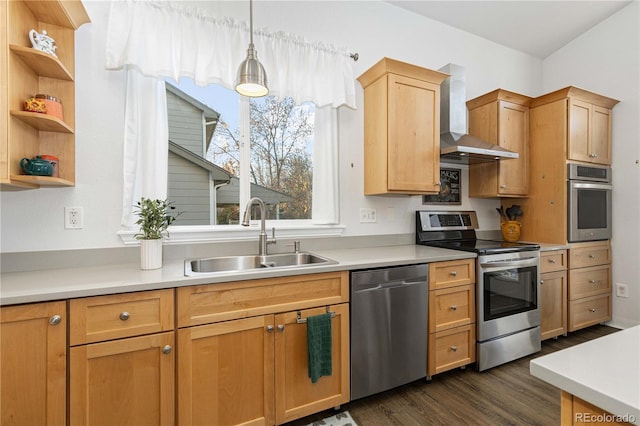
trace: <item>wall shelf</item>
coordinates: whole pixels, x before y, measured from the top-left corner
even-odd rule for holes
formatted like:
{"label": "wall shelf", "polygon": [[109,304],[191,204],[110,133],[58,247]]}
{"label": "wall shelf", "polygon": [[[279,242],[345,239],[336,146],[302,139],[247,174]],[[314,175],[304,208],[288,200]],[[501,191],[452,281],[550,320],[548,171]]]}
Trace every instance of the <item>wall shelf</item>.
{"label": "wall shelf", "polygon": [[76,186],[74,182],[68,180],[55,177],[47,176],[23,175],[12,175],[11,178],[12,181],[22,182],[26,184],[35,185],[42,187],[71,187]]}
{"label": "wall shelf", "polygon": [[23,121],[29,125],[39,130],[52,132],[74,134],[74,130],[65,123],[59,119],[46,114],[24,111],[10,110],[11,115]]}
{"label": "wall shelf", "polygon": [[10,47],[10,51],[18,56],[33,70],[40,76],[53,78],[63,80],[73,81],[75,79],[72,75],[57,57],[37,50],[29,47],[25,47],[11,44]]}

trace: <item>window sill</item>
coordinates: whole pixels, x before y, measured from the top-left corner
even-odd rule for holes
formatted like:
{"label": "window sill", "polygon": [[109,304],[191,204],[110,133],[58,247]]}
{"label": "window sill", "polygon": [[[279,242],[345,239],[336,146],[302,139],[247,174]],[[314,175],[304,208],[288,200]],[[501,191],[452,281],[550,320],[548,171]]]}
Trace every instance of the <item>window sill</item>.
{"label": "window sill", "polygon": [[[250,227],[245,227],[238,225],[208,226],[172,226],[169,231],[169,237],[165,239],[164,244],[204,243],[209,242],[244,241],[256,240],[260,229],[259,221],[252,221]],[[326,225],[319,225],[309,222],[302,224],[275,222],[266,221],[266,233],[271,237],[271,229],[275,226],[277,239],[288,239],[339,236],[343,234],[346,227],[340,224]],[[140,242],[134,237],[138,232],[137,228],[133,227],[128,230],[119,231],[118,234],[125,245],[136,245]]]}

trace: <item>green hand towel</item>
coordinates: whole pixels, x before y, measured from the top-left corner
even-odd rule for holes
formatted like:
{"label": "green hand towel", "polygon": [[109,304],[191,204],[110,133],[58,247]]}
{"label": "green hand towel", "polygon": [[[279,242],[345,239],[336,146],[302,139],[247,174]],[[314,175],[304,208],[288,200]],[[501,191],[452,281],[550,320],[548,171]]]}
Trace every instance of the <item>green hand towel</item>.
{"label": "green hand towel", "polygon": [[332,346],[331,323],[331,314],[327,313],[322,315],[312,316],[307,318],[307,333],[308,355],[308,374],[311,379],[312,383],[316,383],[321,376],[328,376],[332,375]]}

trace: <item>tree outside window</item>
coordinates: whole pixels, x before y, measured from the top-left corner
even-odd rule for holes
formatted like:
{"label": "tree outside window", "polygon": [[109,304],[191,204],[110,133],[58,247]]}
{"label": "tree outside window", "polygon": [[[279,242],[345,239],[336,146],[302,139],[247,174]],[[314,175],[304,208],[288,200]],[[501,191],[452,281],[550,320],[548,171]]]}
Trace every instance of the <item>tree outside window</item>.
{"label": "tree outside window", "polygon": [[[215,224],[238,224],[240,209],[239,189],[240,185],[250,185],[250,195],[263,198],[267,207],[267,219],[272,220],[311,220],[313,163],[313,143],[315,108],[311,102],[297,105],[292,98],[279,99],[273,96],[251,99],[249,103],[249,114],[243,114],[238,102],[229,101],[234,95],[215,96],[206,88],[185,85],[184,91],[220,114],[210,141],[203,142],[203,159],[227,172],[230,177],[228,184],[216,185],[211,202],[215,204]],[[248,164],[241,164],[241,150],[240,129],[244,120],[249,120],[250,132],[250,152]],[[249,167],[249,183],[241,182],[239,178],[241,167]],[[230,91],[219,86],[214,93]],[[170,124],[170,140],[171,136],[171,119]]]}

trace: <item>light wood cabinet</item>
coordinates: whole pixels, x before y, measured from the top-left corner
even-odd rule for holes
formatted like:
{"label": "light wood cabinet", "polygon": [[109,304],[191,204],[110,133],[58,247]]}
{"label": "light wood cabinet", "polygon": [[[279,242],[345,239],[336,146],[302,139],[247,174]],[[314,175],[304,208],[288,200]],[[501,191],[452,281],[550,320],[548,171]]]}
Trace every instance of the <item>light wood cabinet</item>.
{"label": "light wood cabinet", "polygon": [[603,426],[626,425],[630,426],[633,424],[622,420],[622,416],[616,416],[565,391],[561,391],[561,426],[578,426],[587,423],[593,423],[599,426]]}
{"label": "light wood cabinet", "polygon": [[427,358],[427,377],[475,362],[476,357],[475,332],[475,259],[429,263],[428,353]]}
{"label": "light wood cabinet", "polygon": [[[177,296],[179,353],[178,358],[178,424],[280,424],[349,402],[349,338],[348,271],[178,288]],[[305,321],[308,316],[323,314],[328,311],[332,313],[332,375],[323,377],[313,384],[308,377],[308,359]],[[202,373],[205,366],[210,370]]]}
{"label": "light wood cabinet", "polygon": [[387,58],[383,58],[358,78],[364,90],[364,195],[397,194],[430,194],[439,192],[440,160],[440,84],[447,78],[446,74]]}
{"label": "light wood cabinet", "polygon": [[541,279],[540,294],[541,328],[541,339],[544,340],[566,334],[568,317],[567,310],[568,292],[567,283],[567,250],[556,250],[552,251],[541,252],[540,257],[540,275]]}
{"label": "light wood cabinet", "polygon": [[[83,24],[90,21],[81,1],[16,1],[0,2],[0,15],[2,38],[0,57],[3,72],[0,82],[0,86],[6,95],[0,102],[0,112],[3,122],[0,149],[0,186],[2,190],[12,190],[36,188],[43,186],[52,187],[75,186],[75,84],[74,31]],[[31,158],[44,154],[59,157],[59,177],[49,177],[25,175],[19,163],[22,158]],[[63,106],[64,121],[50,115],[22,111],[24,101],[37,94],[46,94],[59,98]],[[44,29],[55,41],[57,57],[32,49],[28,33],[32,28],[41,33]]]}
{"label": "light wood cabinet", "polygon": [[569,301],[568,312],[568,330],[573,331],[607,321],[611,319],[611,296],[610,241],[597,241],[572,244],[569,253],[569,284],[568,297]]}
{"label": "light wood cabinet", "polygon": [[174,306],[173,289],[74,299],[70,301],[70,408],[70,425],[104,424],[109,425],[172,425],[175,421],[175,400],[174,395],[175,381]]}
{"label": "light wood cabinet", "polygon": [[530,189],[528,198],[518,199],[516,204],[520,204],[525,214],[518,219],[522,223],[521,240],[568,244],[567,199],[567,162],[610,164],[611,138],[611,110],[619,101],[571,86],[539,97],[532,100],[530,110]]}
{"label": "light wood cabinet", "polygon": [[0,424],[5,425],[22,425],[26,426],[39,425],[66,425],[66,374],[67,356],[66,327],[67,323],[66,303],[62,301],[5,307],[0,308]]}
{"label": "light wood cabinet", "polygon": [[569,98],[569,136],[568,159],[585,162],[607,165],[611,165],[611,107],[605,107],[597,105],[574,98]]}
{"label": "light wood cabinet", "polygon": [[519,154],[519,159],[504,159],[499,161],[474,163],[470,160],[469,171],[469,197],[512,197],[527,196],[529,192],[529,108],[532,98],[501,89],[496,90],[467,102],[467,107],[469,111],[469,134]]}

